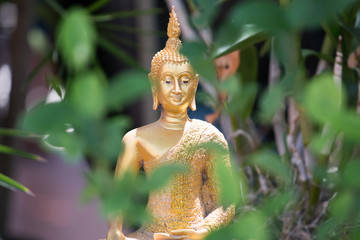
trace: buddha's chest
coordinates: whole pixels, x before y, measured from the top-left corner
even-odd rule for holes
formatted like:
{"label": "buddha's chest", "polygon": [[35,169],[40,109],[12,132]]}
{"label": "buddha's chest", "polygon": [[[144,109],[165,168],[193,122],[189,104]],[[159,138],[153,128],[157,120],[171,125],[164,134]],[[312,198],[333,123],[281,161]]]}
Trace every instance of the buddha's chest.
{"label": "buddha's chest", "polygon": [[166,131],[157,131],[150,134],[145,135],[147,136],[142,136],[138,141],[138,150],[144,162],[150,162],[166,154],[173,147],[179,142],[183,133],[174,131],[170,133]]}
{"label": "buddha's chest", "polygon": [[179,164],[183,165],[187,168],[185,174],[181,174],[183,178],[192,178],[198,175],[201,175],[205,168],[206,162],[210,161],[210,157],[206,150],[202,148],[194,148],[190,147],[188,148],[184,148],[180,146],[174,146],[168,150],[168,151],[156,158],[144,161],[144,169],[147,174],[152,174],[155,169],[168,165],[175,164]]}

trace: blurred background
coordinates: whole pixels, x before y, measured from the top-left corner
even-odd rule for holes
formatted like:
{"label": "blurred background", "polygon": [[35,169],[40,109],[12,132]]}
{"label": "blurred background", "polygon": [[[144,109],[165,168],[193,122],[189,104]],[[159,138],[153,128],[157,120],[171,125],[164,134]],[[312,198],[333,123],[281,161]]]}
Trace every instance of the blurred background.
{"label": "blurred background", "polygon": [[127,130],[155,121],[159,116],[159,111],[153,112],[150,86],[147,76],[153,55],[165,46],[169,7],[175,5],[182,31],[183,51],[201,77],[197,95],[197,112],[189,113],[191,118],[199,118],[212,123],[222,131],[229,143],[233,158],[235,178],[223,184],[233,189],[224,197],[237,204],[236,216],[229,226],[209,237],[209,239],[360,239],[359,150],[360,134],[359,55],[360,1],[352,0],[270,0],[266,1],[214,0],[142,0],[122,1],[100,0],[93,1],[47,0],[0,0],[0,186],[0,209],[0,239],[7,240],[17,239],[28,240],[98,239],[105,237],[107,230],[106,214],[119,209],[130,216],[128,231],[143,224],[146,194],[137,192],[135,182],[124,178],[117,186],[112,179],[118,154],[122,151],[121,138]]}

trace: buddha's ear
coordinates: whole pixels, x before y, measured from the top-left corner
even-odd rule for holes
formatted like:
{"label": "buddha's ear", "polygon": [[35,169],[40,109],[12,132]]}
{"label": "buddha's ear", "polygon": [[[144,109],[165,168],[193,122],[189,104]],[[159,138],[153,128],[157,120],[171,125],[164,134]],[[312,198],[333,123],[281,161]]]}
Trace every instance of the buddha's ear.
{"label": "buddha's ear", "polygon": [[192,98],[192,100],[190,104],[190,108],[192,111],[196,111],[196,97],[195,97],[198,84],[199,76],[200,75],[196,74],[195,79],[196,82],[194,88],[195,88],[194,91]]}
{"label": "buddha's ear", "polygon": [[155,82],[152,80],[150,80],[151,84],[151,88],[153,100],[153,110],[157,110],[159,106],[159,101],[156,89]]}
{"label": "buddha's ear", "polygon": [[154,91],[152,91],[153,101],[153,110],[157,110],[159,106],[159,102],[156,90]]}

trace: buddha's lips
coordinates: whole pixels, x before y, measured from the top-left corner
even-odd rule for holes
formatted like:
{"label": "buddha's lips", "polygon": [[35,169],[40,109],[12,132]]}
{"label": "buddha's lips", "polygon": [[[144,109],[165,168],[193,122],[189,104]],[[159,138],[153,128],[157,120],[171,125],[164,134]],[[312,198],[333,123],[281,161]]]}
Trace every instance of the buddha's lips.
{"label": "buddha's lips", "polygon": [[182,98],[182,96],[180,93],[179,95],[171,94],[170,97],[173,101],[178,102],[180,102]]}

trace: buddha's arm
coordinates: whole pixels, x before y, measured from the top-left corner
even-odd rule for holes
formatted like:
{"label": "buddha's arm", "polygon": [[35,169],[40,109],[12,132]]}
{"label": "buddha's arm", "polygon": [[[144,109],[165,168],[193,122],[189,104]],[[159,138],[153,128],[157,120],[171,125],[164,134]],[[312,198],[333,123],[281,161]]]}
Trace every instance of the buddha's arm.
{"label": "buddha's arm", "polygon": [[[126,171],[130,171],[136,174],[139,168],[140,156],[137,149],[136,134],[136,130],[132,130],[125,135],[123,139],[124,151],[119,157],[117,163],[115,173],[115,178],[119,179],[123,176]],[[110,216],[109,221],[109,228],[107,240],[118,240],[122,239],[121,236],[123,236],[122,231],[123,222],[120,214],[116,214],[118,215]]]}
{"label": "buddha's arm", "polygon": [[211,154],[205,165],[205,170],[203,178],[204,178],[204,182],[202,188],[202,197],[204,202],[206,214],[207,214],[203,221],[201,228],[210,231],[220,228],[220,227],[228,224],[231,220],[235,213],[235,206],[231,205],[226,209],[223,208],[220,203],[220,191],[217,184],[214,170],[215,161],[221,161],[221,164],[223,164],[229,168],[229,175],[230,173],[230,162],[227,144],[224,139],[220,138],[220,142],[216,141],[214,142],[218,142],[220,146],[224,148],[224,154],[220,157],[217,153],[219,159],[214,159],[214,154]]}
{"label": "buddha's arm", "polygon": [[122,154],[119,156],[116,167],[115,173],[115,177],[117,178],[121,178],[126,171],[130,171],[134,173],[136,175],[140,167],[139,162],[140,164],[141,157],[139,153],[137,148],[136,129],[129,131],[125,136],[124,136],[122,141],[124,146],[124,150]]}

